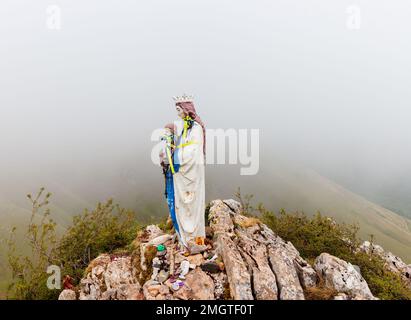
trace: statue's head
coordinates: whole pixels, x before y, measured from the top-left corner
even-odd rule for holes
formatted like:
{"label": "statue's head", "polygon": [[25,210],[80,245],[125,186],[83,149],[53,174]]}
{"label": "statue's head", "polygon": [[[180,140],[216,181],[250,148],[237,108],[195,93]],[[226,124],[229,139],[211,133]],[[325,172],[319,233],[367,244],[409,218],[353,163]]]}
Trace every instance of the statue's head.
{"label": "statue's head", "polygon": [[188,116],[192,118],[193,119],[195,119],[196,115],[196,111],[194,107],[193,101],[193,97],[191,96],[184,95],[180,97],[174,97],[175,104],[177,113],[179,117],[183,119]]}

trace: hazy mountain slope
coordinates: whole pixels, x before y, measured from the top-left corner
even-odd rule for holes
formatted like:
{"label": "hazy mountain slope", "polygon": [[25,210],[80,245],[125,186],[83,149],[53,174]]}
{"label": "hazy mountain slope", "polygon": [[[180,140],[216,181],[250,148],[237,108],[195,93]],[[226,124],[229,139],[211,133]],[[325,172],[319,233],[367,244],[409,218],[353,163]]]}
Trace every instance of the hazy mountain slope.
{"label": "hazy mountain slope", "polygon": [[[283,208],[290,211],[303,211],[310,215],[318,211],[323,214],[348,223],[358,222],[361,228],[360,234],[363,239],[368,239],[370,234],[374,234],[378,243],[411,264],[411,220],[403,217],[368,200],[315,172],[299,166],[282,163],[274,158],[269,161],[264,161],[257,176],[240,176],[240,168],[235,166],[207,166],[207,178],[206,189],[207,201],[219,198],[232,198],[237,188],[241,187],[243,194],[254,194],[256,203],[261,202],[270,210],[277,211]],[[45,181],[41,184],[33,183],[24,183],[23,179],[17,180],[18,190],[1,189],[0,200],[0,236],[5,237],[13,225],[26,227],[30,216],[30,204],[25,197],[28,192],[35,192],[43,185],[53,194],[50,207],[53,219],[58,223],[60,232],[71,223],[72,216],[81,212],[85,208],[92,209],[98,201],[104,201],[111,197],[123,207],[134,209],[141,218],[146,221],[167,215],[167,209],[163,196],[164,189],[162,176],[159,168],[151,166],[141,171],[120,171],[128,174],[120,174],[114,170],[107,176],[101,176],[97,179],[89,178],[66,184],[62,181]],[[4,256],[0,257],[0,268],[4,263]],[[2,280],[3,271],[0,275],[0,293]]]}
{"label": "hazy mountain slope", "polygon": [[[269,209],[277,211],[282,208],[292,211],[303,211],[308,214],[313,214],[318,211],[325,215],[333,217],[338,221],[349,223],[357,222],[361,225],[360,234],[363,239],[369,239],[370,233],[374,235],[378,243],[380,243],[390,251],[400,256],[409,263],[411,262],[411,221],[350,191],[345,188],[313,171],[302,168],[290,168],[286,166],[282,166],[267,170],[262,167],[257,180],[250,177],[237,177],[235,182],[231,181],[232,185],[243,186],[243,193],[250,193],[255,195],[256,202],[262,202]],[[225,170],[221,170],[225,172],[215,172],[215,176],[230,174]],[[210,189],[211,197],[216,196],[214,188]],[[226,187],[219,185],[216,193]],[[234,191],[231,186],[230,191]]]}
{"label": "hazy mountain slope", "polygon": [[344,186],[355,193],[363,196],[369,200],[378,204],[407,218],[411,219],[411,200],[410,196],[411,184],[411,171],[401,167],[395,172],[386,171],[382,168],[379,170],[375,169],[371,172],[364,172],[359,169],[355,170],[346,170],[349,172],[340,172],[336,174],[335,171],[330,170],[330,179]]}

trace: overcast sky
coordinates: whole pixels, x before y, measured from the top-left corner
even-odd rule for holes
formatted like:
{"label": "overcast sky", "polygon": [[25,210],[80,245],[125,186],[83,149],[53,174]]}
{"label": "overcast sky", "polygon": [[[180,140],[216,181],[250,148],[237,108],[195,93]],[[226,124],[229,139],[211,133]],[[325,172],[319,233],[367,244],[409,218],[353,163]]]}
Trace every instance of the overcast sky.
{"label": "overcast sky", "polygon": [[[1,188],[8,188],[18,174],[27,180],[36,175],[69,183],[78,173],[78,182],[88,181],[96,168],[108,172],[124,159],[136,166],[153,170],[150,159],[151,131],[175,119],[176,115],[171,97],[185,92],[194,95],[198,111],[208,128],[260,128],[262,158],[270,153],[301,160],[305,165],[341,176],[360,172],[365,175],[380,175],[394,179],[410,174],[411,162],[410,88],[411,78],[411,3],[406,0],[383,1],[275,0],[256,1],[186,0],[121,1],[109,0],[2,0],[0,4],[0,158]],[[47,7],[54,4],[61,9],[61,30],[52,30],[47,27]],[[347,27],[347,8],[352,5],[360,9],[361,24],[358,30]]]}

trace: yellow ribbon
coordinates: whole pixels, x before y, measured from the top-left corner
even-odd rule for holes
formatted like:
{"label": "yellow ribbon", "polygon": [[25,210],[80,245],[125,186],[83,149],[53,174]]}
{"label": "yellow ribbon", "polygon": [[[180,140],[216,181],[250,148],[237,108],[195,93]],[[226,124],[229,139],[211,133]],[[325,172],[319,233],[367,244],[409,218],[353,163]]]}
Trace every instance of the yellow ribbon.
{"label": "yellow ribbon", "polygon": [[181,144],[177,146],[173,146],[176,148],[181,148],[191,145],[199,143],[196,141],[188,141],[188,142]]}
{"label": "yellow ribbon", "polygon": [[[175,171],[172,158],[170,149],[172,148],[176,149],[178,148],[182,148],[191,145],[196,144],[199,142],[192,140],[194,141],[189,141],[185,143],[183,143],[177,146],[172,143],[172,141],[171,137],[167,137],[167,140],[168,144],[166,149],[168,160],[170,164],[170,168],[172,172],[172,174],[175,174]],[[184,118],[184,127],[183,136],[184,140],[186,139],[187,135],[188,125],[188,121],[193,119],[188,116]]]}
{"label": "yellow ribbon", "polygon": [[188,121],[193,120],[190,116],[186,116],[184,119],[184,125],[183,138],[186,139],[187,135],[188,125]]}
{"label": "yellow ribbon", "polygon": [[170,166],[171,171],[174,176],[175,172],[175,171],[172,158],[171,154],[170,147],[167,146],[166,149],[168,159]]}

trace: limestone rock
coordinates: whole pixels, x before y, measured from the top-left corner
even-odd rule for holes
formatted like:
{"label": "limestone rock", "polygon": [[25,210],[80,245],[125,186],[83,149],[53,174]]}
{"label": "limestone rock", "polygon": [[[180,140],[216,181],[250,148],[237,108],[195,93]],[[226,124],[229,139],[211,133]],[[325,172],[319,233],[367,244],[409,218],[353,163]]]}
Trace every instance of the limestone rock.
{"label": "limestone rock", "polygon": [[173,295],[179,299],[188,300],[214,300],[214,290],[215,288],[213,279],[199,268],[197,268],[186,275],[186,279],[184,281],[184,286]]}
{"label": "limestone rock", "polygon": [[288,254],[287,250],[282,250],[283,248],[274,246],[270,246],[268,250],[269,259],[274,272],[276,276],[279,289],[280,293],[280,300],[304,300],[304,295],[302,287],[299,281],[299,278],[292,259]]}
{"label": "limestone rock", "polygon": [[161,286],[157,281],[152,280],[148,280],[143,286],[143,290],[144,298],[147,300],[155,300],[157,295],[158,294],[159,294]]}
{"label": "limestone rock", "polygon": [[232,215],[232,211],[230,209],[223,201],[219,200],[212,200],[209,214],[210,226],[212,229],[215,237],[221,234],[228,236],[233,235],[234,225],[230,215]]}
{"label": "limestone rock", "polygon": [[163,284],[163,285],[160,286],[159,291],[160,294],[167,295],[170,293],[169,287]]}
{"label": "limestone rock", "polygon": [[241,203],[232,199],[225,199],[227,200],[223,200],[223,201],[230,209],[233,213],[237,214],[241,214],[243,213],[243,209]]}
{"label": "limestone rock", "polygon": [[164,234],[164,232],[156,225],[149,225],[144,229],[145,239],[146,242],[149,242],[155,238],[156,238]]}
{"label": "limestone rock", "polygon": [[58,300],[76,300],[76,294],[74,290],[66,289],[59,294]]}
{"label": "limestone rock", "polygon": [[228,285],[227,281],[227,276],[225,273],[221,272],[219,273],[214,273],[209,275],[213,278],[214,284],[214,293],[215,299],[220,300],[225,299],[226,289]]}
{"label": "limestone rock", "polygon": [[267,299],[272,300],[281,299],[303,300],[304,296],[303,288],[315,286],[317,282],[317,275],[314,269],[303,259],[295,248],[290,242],[286,242],[276,235],[258,219],[241,215],[242,209],[240,204],[233,200],[216,200],[211,203],[209,216],[210,220],[210,226],[214,233],[214,243],[217,253],[221,256],[225,266],[231,297],[237,300],[252,299]]}
{"label": "limestone rock", "polygon": [[162,235],[161,235],[154,238],[149,241],[148,244],[149,245],[157,246],[158,245],[163,244],[168,241],[172,239],[172,235],[166,234]]}
{"label": "limestone rock", "polygon": [[352,264],[326,253],[322,253],[315,261],[314,268],[323,279],[326,287],[334,289],[340,293],[344,293],[353,299],[366,300],[372,300],[376,299],[372,294],[365,280],[355,269]]}
{"label": "limestone rock", "polygon": [[80,289],[79,300],[105,300],[112,299],[119,300],[138,299],[142,296],[139,295],[141,288],[137,280],[132,266],[130,257],[115,257],[111,259],[110,255],[101,255],[91,262],[88,268],[88,272],[85,278],[80,281]]}
{"label": "limestone rock", "polygon": [[[190,255],[179,245],[176,236],[166,234],[155,225],[151,225],[140,231],[134,243],[136,249],[133,253],[134,266],[129,256],[101,255],[92,261],[86,271],[86,275],[79,283],[79,299],[91,299],[172,300],[176,299],[189,300],[227,299],[244,300],[304,300],[304,289],[316,288],[320,283],[319,278],[324,279],[324,285],[335,291],[335,300],[375,299],[369,289],[367,284],[355,267],[342,260],[324,253],[316,259],[314,268],[302,258],[292,243],[283,240],[257,218],[243,215],[243,209],[240,203],[231,199],[211,201],[209,213],[208,239],[206,237],[204,252]],[[379,247],[364,245],[361,250],[373,250],[385,258],[388,264],[405,278],[409,275],[409,266],[393,255],[385,252]],[[61,299],[76,299],[76,292],[69,290],[65,290],[60,295]],[[158,243],[165,246],[161,256],[155,247]],[[142,288],[137,279],[144,284]]]}
{"label": "limestone rock", "polygon": [[199,266],[204,262],[204,258],[202,254],[200,253],[195,255],[191,255],[187,257],[186,256],[186,260],[188,260],[190,264],[195,264],[193,265]]}
{"label": "limestone rock", "polygon": [[267,247],[254,239],[253,238],[253,224],[244,230],[238,230],[236,231],[238,238],[238,247],[244,259],[247,263],[249,272],[252,276],[253,292],[255,298],[259,300],[277,300],[278,296],[277,280],[275,275],[269,264],[267,253]]}
{"label": "limestone rock", "polygon": [[400,275],[407,287],[411,289],[411,265],[407,265],[402,259],[395,255],[390,252],[387,252],[379,245],[368,242],[370,241],[365,241],[358,249],[369,254],[375,254],[384,260],[387,268],[389,270]]}
{"label": "limestone rock", "polygon": [[238,300],[252,300],[253,298],[251,282],[251,276],[245,263],[236,245],[231,238],[231,235],[234,235],[234,225],[231,216],[232,212],[228,206],[220,200],[216,200],[211,203],[209,218],[210,218],[210,225],[214,232],[214,242],[218,252],[217,253],[222,257],[227,275],[230,289],[230,293],[233,299]]}
{"label": "limestone rock", "polygon": [[316,286],[318,281],[318,276],[316,272],[305,260],[300,257],[297,257],[294,261],[294,263],[302,288],[305,289]]}
{"label": "limestone rock", "polygon": [[224,262],[229,284],[230,290],[231,295],[233,299],[238,300],[252,300],[253,298],[251,283],[251,276],[245,263],[234,242],[227,236],[223,234],[219,234],[216,240],[217,244],[220,249],[220,254]]}
{"label": "limestone rock", "polygon": [[340,293],[336,295],[333,300],[349,300],[349,298],[347,294],[343,293]]}

